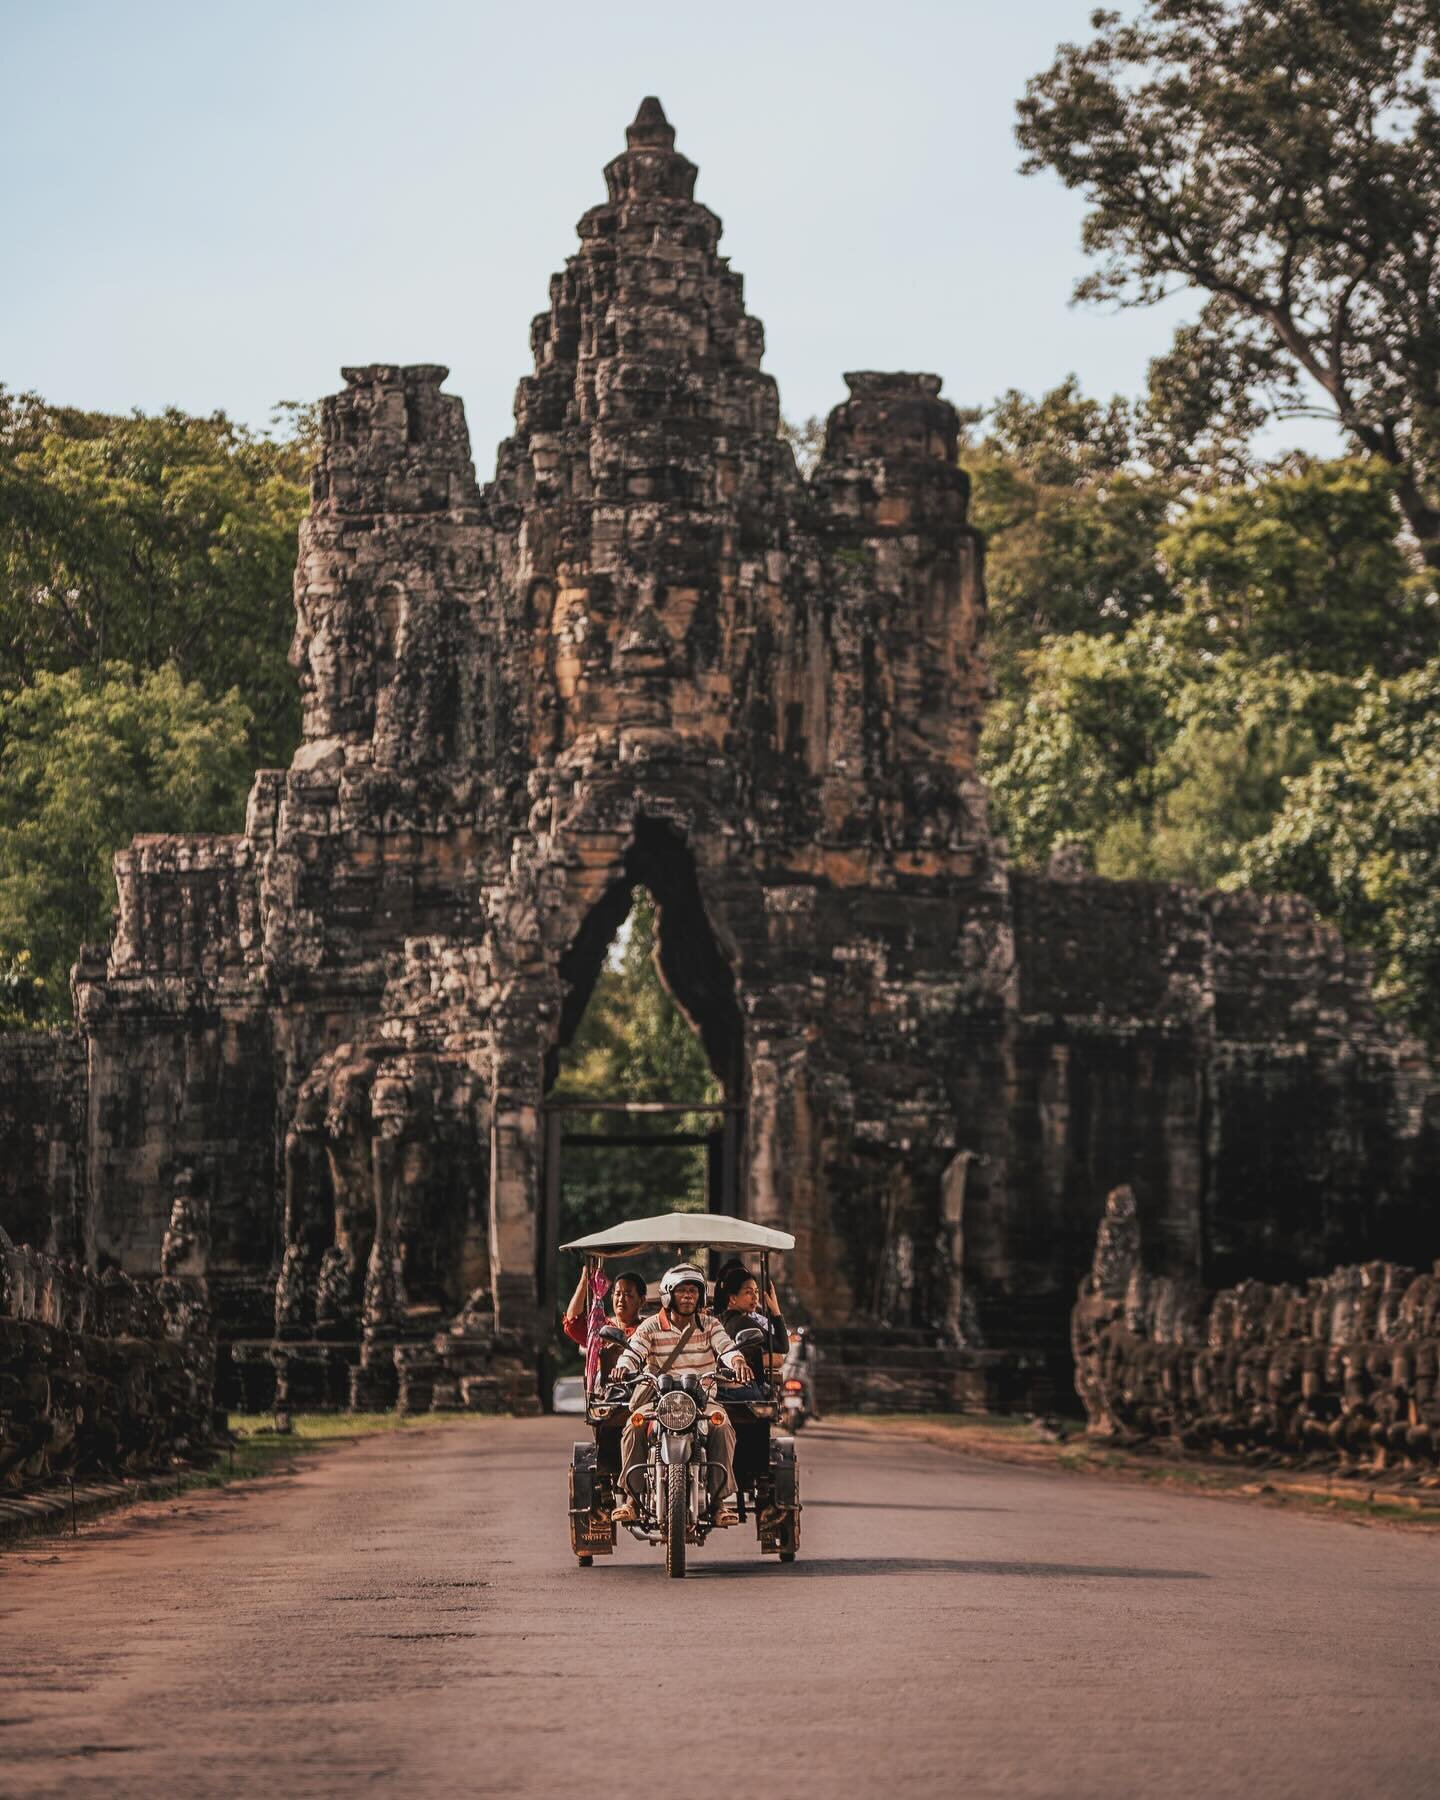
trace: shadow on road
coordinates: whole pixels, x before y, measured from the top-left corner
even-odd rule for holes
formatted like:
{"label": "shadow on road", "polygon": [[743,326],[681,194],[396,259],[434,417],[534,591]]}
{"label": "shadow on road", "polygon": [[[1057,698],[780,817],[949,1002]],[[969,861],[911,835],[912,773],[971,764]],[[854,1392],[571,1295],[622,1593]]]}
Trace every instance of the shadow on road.
{"label": "shadow on road", "polygon": [[803,1557],[783,1571],[783,1578],[764,1563],[697,1563],[691,1573],[706,1580],[735,1578],[788,1579],[802,1575],[811,1577],[884,1576],[899,1574],[1006,1576],[1049,1579],[1110,1579],[1167,1581],[1210,1580],[1203,1571],[1123,1566],[1083,1565],[913,1557],[818,1557],[807,1560]]}
{"label": "shadow on road", "polygon": [[943,1503],[872,1502],[844,1500],[822,1500],[806,1499],[804,1503],[807,1510],[814,1508],[840,1508],[856,1510],[901,1511],[908,1512],[998,1513],[1013,1510],[1008,1507]]}

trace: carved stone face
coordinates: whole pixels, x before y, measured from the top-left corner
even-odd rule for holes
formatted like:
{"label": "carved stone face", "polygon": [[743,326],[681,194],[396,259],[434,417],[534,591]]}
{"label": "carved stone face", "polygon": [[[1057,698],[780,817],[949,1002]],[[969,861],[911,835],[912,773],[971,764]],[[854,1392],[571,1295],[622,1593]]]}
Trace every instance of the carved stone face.
{"label": "carved stone face", "polygon": [[342,679],[339,653],[327,619],[322,618],[308,634],[301,684],[304,701],[306,736],[311,737],[331,736],[335,731],[337,705]]}
{"label": "carved stone face", "polygon": [[348,567],[345,553],[335,541],[335,523],[311,520],[303,527],[300,562],[295,585],[296,622],[288,657],[296,672],[302,700],[303,732],[306,743],[337,737],[354,738],[369,735],[382,650],[374,641],[378,602],[373,577]]}

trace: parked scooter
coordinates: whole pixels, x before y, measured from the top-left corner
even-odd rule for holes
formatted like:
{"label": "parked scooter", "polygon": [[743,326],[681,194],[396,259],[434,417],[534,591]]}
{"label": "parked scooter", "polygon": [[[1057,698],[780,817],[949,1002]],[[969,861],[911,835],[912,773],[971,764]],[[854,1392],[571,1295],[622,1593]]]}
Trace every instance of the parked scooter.
{"label": "parked scooter", "polygon": [[800,1327],[793,1333],[782,1370],[780,1402],[782,1427],[791,1433],[798,1432],[808,1420],[817,1416],[814,1401],[814,1376],[815,1348],[805,1327]]}

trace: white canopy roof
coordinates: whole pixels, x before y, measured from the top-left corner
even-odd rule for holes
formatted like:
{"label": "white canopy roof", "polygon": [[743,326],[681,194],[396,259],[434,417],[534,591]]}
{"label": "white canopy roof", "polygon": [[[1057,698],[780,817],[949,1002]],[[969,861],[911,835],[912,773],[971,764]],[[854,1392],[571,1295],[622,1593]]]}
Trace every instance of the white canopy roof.
{"label": "white canopy roof", "polygon": [[727,1216],[705,1213],[675,1212],[628,1221],[560,1246],[564,1250],[583,1251],[603,1256],[618,1255],[650,1246],[683,1248],[708,1247],[720,1250],[791,1250],[795,1242],[793,1235]]}

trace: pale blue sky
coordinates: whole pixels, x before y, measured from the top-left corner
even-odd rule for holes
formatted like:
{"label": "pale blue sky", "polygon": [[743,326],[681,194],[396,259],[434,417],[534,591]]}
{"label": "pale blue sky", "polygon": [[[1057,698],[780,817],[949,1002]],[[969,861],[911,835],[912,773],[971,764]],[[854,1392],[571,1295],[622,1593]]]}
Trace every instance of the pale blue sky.
{"label": "pale blue sky", "polygon": [[5,198],[0,295],[0,382],[87,407],[218,409],[262,425],[276,399],[309,399],[338,387],[340,364],[380,360],[445,362],[466,405],[480,474],[487,475],[528,357],[528,320],[546,304],[548,278],[574,247],[574,220],[604,195],[602,174],[643,94],[658,93],[700,173],[697,194],[725,220],[723,242],[768,333],[767,362],[791,417],[824,412],[842,397],[845,368],[934,369],[958,403],[984,403],[1012,384],[1037,393],[1074,369],[1090,392],[1134,391],[1188,303],[1156,315],[1072,308],[1082,204],[1050,178],[1018,176],[1013,101],[1062,38],[1084,36],[1093,0],[736,0],[710,5],[554,0],[535,7],[462,0],[250,0],[245,6],[156,0],[0,0],[5,92],[0,139]]}

